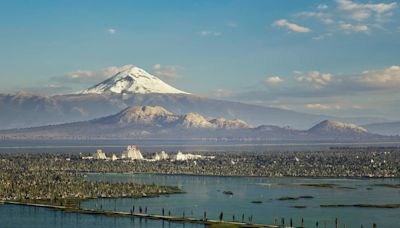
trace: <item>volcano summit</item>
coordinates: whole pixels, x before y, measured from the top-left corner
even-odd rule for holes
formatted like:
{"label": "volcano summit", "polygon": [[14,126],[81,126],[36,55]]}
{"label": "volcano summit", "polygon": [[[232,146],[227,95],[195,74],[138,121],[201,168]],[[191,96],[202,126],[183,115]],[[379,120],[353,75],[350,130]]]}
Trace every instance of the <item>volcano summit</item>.
{"label": "volcano summit", "polygon": [[167,84],[158,78],[150,74],[144,70],[140,68],[136,67],[132,65],[128,65],[121,71],[116,74],[110,78],[96,85],[81,92],[81,94],[107,94],[112,93],[121,94],[128,93],[147,94],[151,93],[174,94],[189,94],[189,93],[179,90]]}

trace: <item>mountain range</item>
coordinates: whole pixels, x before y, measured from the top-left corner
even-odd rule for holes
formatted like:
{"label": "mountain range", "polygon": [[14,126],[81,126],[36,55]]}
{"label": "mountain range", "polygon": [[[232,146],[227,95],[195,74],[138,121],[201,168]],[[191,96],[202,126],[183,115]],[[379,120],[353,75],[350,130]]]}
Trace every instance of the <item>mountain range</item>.
{"label": "mountain range", "polygon": [[230,101],[219,100],[195,95],[172,87],[158,78],[135,66],[129,66],[102,82],[78,93],[72,94],[48,96],[23,92],[15,94],[0,94],[0,129],[6,129],[21,128],[81,121],[85,121],[113,114],[125,108],[135,106],[161,106],[176,114],[197,113],[208,118],[214,118],[221,116],[231,119],[242,119],[254,125],[259,125],[263,124],[281,126],[288,126],[299,129],[306,129],[326,119],[353,123],[361,125],[388,121],[384,119],[371,117],[345,118],[298,112],[294,111]]}
{"label": "mountain range", "polygon": [[400,135],[400,122],[385,122],[383,123],[379,123],[369,124],[362,126],[367,129],[368,129],[368,131],[383,135],[398,136]]}
{"label": "mountain range", "polygon": [[71,123],[38,127],[0,131],[0,135],[1,139],[163,139],[186,140],[237,140],[260,141],[292,140],[311,141],[354,141],[377,140],[386,140],[391,138],[370,133],[365,128],[352,124],[335,121],[327,120],[321,122],[307,130],[299,130],[288,128],[269,125],[263,125],[255,127],[245,121],[237,119],[229,120],[222,118],[207,118],[197,113],[175,114],[159,106],[137,106],[127,108],[115,114],[104,117],[91,120]]}

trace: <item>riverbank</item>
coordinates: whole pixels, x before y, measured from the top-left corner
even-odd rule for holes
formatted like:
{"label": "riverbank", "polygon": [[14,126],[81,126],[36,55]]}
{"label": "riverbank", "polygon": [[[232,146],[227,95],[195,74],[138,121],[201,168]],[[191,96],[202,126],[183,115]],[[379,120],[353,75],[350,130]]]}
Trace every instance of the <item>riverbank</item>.
{"label": "riverbank", "polygon": [[163,220],[168,222],[191,223],[199,224],[203,224],[209,227],[216,227],[214,228],[223,227],[229,227],[236,228],[234,227],[242,228],[240,227],[257,228],[277,228],[282,226],[269,225],[261,224],[252,224],[233,221],[221,221],[215,220],[201,219],[186,217],[178,217],[161,215],[151,214],[138,213],[134,213],[115,211],[101,210],[87,209],[72,207],[52,205],[42,204],[28,203],[9,201],[0,201],[0,204],[6,204],[27,206],[36,207],[46,208],[50,209],[59,210],[69,213],[75,213],[96,215],[103,216],[126,217],[135,217],[144,219],[148,219]]}

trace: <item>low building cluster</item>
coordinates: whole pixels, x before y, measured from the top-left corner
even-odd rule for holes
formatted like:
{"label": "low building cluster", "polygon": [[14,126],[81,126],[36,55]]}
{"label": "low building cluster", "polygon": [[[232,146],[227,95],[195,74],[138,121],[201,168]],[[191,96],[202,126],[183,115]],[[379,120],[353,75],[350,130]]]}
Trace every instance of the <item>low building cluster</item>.
{"label": "low building cluster", "polygon": [[195,154],[191,154],[189,153],[185,154],[179,151],[177,154],[170,156],[164,151],[159,152],[155,153],[155,155],[150,158],[145,158],[140,151],[135,145],[129,145],[126,150],[121,153],[120,157],[113,153],[111,157],[107,157],[105,153],[100,149],[99,149],[91,156],[82,157],[82,159],[87,160],[109,160],[113,161],[120,160],[132,160],[155,161],[160,161],[164,160],[177,161],[198,160],[203,159],[214,159],[216,156],[207,156]]}
{"label": "low building cluster", "polygon": [[189,154],[183,154],[183,153],[179,151],[174,157],[175,158],[171,160],[182,161],[190,160],[205,159],[213,159],[216,157],[214,156],[210,156],[198,155],[187,153]]}
{"label": "low building cluster", "polygon": [[135,160],[135,166],[122,160],[115,161],[104,167],[100,162],[86,164],[94,166],[89,169],[98,169],[97,172],[123,172],[146,173],[183,174],[208,175],[219,175],[281,177],[281,176],[304,177],[400,177],[400,148],[372,148],[334,148],[324,151],[284,152],[200,152],[193,154],[179,152],[170,156],[164,152],[156,153],[147,159],[139,160]]}
{"label": "low building cluster", "polygon": [[144,160],[144,158],[142,154],[138,148],[137,147],[133,145],[129,145],[125,151],[123,151],[119,157],[115,154],[114,155],[113,153],[111,157],[107,157],[105,153],[100,149],[99,149],[91,156],[86,156],[82,157],[82,159],[87,160],[92,160],[90,159],[99,160],[113,160],[111,161],[120,160]]}

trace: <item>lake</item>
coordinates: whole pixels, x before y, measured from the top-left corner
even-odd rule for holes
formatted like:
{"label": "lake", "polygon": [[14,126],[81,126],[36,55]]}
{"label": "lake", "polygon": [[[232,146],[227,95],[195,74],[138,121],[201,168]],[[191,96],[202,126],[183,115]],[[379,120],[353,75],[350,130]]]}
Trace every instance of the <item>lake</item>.
{"label": "lake", "polygon": [[[362,224],[366,227],[372,227],[372,223],[376,223],[380,227],[400,227],[400,209],[359,208],[355,207],[337,208],[321,208],[319,204],[379,204],[400,203],[400,189],[375,186],[379,184],[400,184],[400,179],[389,179],[301,178],[265,178],[243,177],[220,177],[198,176],[138,174],[90,174],[88,178],[96,180],[104,180],[118,182],[130,182],[165,185],[177,185],[188,193],[154,198],[128,199],[97,199],[86,201],[80,205],[84,208],[94,208],[100,205],[105,209],[123,211],[130,211],[134,204],[137,209],[140,205],[143,209],[147,207],[148,213],[161,214],[162,208],[176,216],[180,216],[184,213],[190,217],[202,218],[205,210],[209,218],[217,219],[221,211],[224,215],[224,219],[231,220],[234,214],[236,220],[241,220],[243,213],[246,221],[252,215],[254,223],[273,224],[276,219],[279,223],[284,217],[287,225],[291,217],[295,225],[299,225],[303,217],[307,227],[314,227],[317,220],[322,228],[326,223],[328,227],[333,227],[335,219],[338,216],[340,224],[345,224],[349,227],[358,227]],[[301,184],[333,184],[334,188],[306,187]],[[310,196],[315,197],[310,199],[286,200],[277,200],[288,196],[294,197],[303,196]],[[223,191],[232,191],[233,195],[224,194]],[[305,206],[306,208],[294,208],[294,206]],[[252,201],[260,201],[263,203],[252,203]]]}

